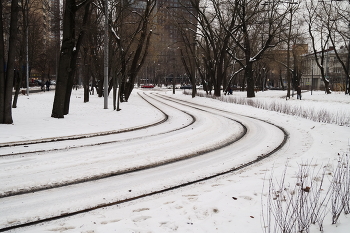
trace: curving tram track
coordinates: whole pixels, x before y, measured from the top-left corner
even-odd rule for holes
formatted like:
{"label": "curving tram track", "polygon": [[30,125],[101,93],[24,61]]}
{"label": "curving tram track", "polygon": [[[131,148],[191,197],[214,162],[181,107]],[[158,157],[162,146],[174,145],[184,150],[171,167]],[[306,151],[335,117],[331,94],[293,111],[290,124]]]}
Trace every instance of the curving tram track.
{"label": "curving tram track", "polygon": [[283,129],[267,122],[210,107],[182,101],[160,95],[151,95],[143,93],[142,98],[162,112],[163,118],[148,125],[117,131],[62,138],[58,140],[46,139],[39,141],[31,141],[8,145],[1,145],[0,158],[1,181],[0,198],[0,231],[5,231],[72,215],[158,193],[163,192],[217,176],[245,167],[270,155],[283,146],[289,136]]}

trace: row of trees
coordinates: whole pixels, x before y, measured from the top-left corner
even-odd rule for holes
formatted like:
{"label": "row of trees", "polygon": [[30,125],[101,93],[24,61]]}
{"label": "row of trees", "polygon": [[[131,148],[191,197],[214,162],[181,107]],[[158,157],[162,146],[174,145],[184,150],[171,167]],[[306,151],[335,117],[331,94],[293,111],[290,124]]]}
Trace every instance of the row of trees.
{"label": "row of trees", "polygon": [[[342,45],[349,49],[349,8],[344,6],[344,1],[331,2],[311,0],[300,3],[294,0],[275,0],[263,2],[256,0],[178,0],[180,7],[171,9],[173,26],[182,35],[179,42],[178,57],[193,87],[200,82],[208,93],[213,90],[215,96],[220,96],[222,87],[225,89],[239,82],[241,87],[246,88],[248,97],[255,97],[256,88],[266,86],[266,74],[273,69],[280,70],[280,85],[284,87],[282,80],[282,70],[286,70],[288,97],[291,89],[298,85],[302,76],[302,66],[298,44],[306,44],[310,38],[313,53],[320,69],[325,69],[325,56],[326,46],[330,44],[337,48]],[[30,56],[30,70],[37,69],[47,78],[57,69],[56,91],[51,117],[62,118],[69,113],[69,104],[72,87],[81,77],[84,88],[84,102],[89,102],[89,88],[95,87],[99,96],[103,95],[104,50],[105,34],[103,25],[106,16],[108,20],[109,41],[108,66],[108,93],[113,90],[115,110],[117,99],[127,101],[134,87],[137,76],[152,49],[153,30],[157,29],[162,24],[157,0],[139,1],[108,1],[108,16],[105,15],[105,0],[65,0],[62,19],[62,41],[60,47],[48,44],[43,48],[33,44],[41,42],[45,36],[40,31],[40,25],[35,25],[34,13],[25,14],[32,11],[28,0],[9,0],[2,2],[0,12],[2,19],[0,26],[0,62],[5,65],[0,67],[0,123],[12,123],[11,106],[13,84],[16,76],[23,80],[25,76],[22,67],[24,63],[26,26],[29,26]],[[348,59],[338,56],[347,77],[349,76]],[[54,60],[50,60],[52,54],[59,54],[58,68],[53,68]],[[324,71],[322,77],[326,87],[329,82]],[[3,22],[10,22],[6,26]]]}
{"label": "row of trees", "polygon": [[[300,2],[295,0],[283,1],[276,0],[263,2],[259,1],[238,0],[232,1],[207,0],[201,1],[196,10],[198,14],[197,47],[195,53],[197,74],[200,78],[204,88],[208,85],[208,92],[213,86],[215,96],[219,96],[221,87],[226,88],[235,83],[239,73],[243,73],[241,77],[240,86],[247,89],[247,97],[255,97],[254,90],[260,86],[264,88],[267,79],[266,74],[272,70],[286,70],[287,88],[287,97],[290,97],[290,90],[295,89],[300,83],[303,71],[302,55],[309,52],[314,54],[315,60],[321,72],[321,76],[327,91],[329,93],[329,82],[326,71],[326,55],[329,47],[340,48],[346,48],[349,55],[349,40],[350,36],[349,5],[346,1],[319,1],[313,0]],[[343,72],[349,81],[349,58],[337,54],[338,61],[342,64]],[[280,85],[284,88],[281,71],[280,73]],[[306,48],[303,44],[311,44],[311,51]],[[349,82],[347,80],[346,93],[349,93]],[[195,8],[198,1],[191,0]]]}
{"label": "row of trees", "polygon": [[[349,71],[350,63],[350,9],[349,10],[350,1],[348,2],[340,0],[334,0],[332,1],[314,1],[306,2],[305,5],[306,13],[304,13],[304,18],[308,27],[308,34],[311,40],[312,48],[318,68],[320,69],[322,79],[325,84],[326,91],[329,93],[329,80],[327,76],[326,64],[327,62],[327,53],[329,49],[329,45],[333,47],[337,58],[342,67],[344,73],[347,80],[345,93],[350,94],[349,80],[350,70]],[[344,46],[347,50],[348,56],[346,57],[339,55],[339,49]]]}
{"label": "row of trees", "polygon": [[[89,89],[91,85],[96,88],[99,96],[103,96],[103,61],[104,49],[103,44],[105,40],[103,25],[106,16],[104,12],[106,2],[98,0],[65,0],[61,23],[61,46],[54,51],[55,45],[50,43],[45,26],[48,22],[43,22],[43,15],[52,14],[49,1],[25,0],[10,1],[2,1],[0,14],[2,18],[0,26],[1,32],[0,42],[1,46],[0,54],[2,66],[0,72],[0,123],[13,123],[11,110],[14,78],[18,72],[22,75],[18,78],[24,82],[17,87],[25,86],[25,73],[26,38],[29,38],[30,71],[34,70],[43,74],[42,79],[50,79],[57,68],[55,97],[51,117],[62,118],[69,113],[69,106],[72,86],[80,81],[76,79],[81,76],[85,91],[84,102],[89,101]],[[133,1],[108,1],[108,26],[110,38],[109,43],[109,85],[108,92],[112,89],[116,89],[117,80],[119,80],[120,94],[123,98],[122,100],[127,101],[134,86],[135,78],[146,57],[151,34],[152,13],[154,9],[156,1],[141,1],[137,4]],[[59,54],[56,69],[47,64],[51,58],[57,60],[53,54]],[[38,11],[41,13],[41,20],[35,19],[33,14]],[[46,36],[37,32],[42,30],[46,32]],[[40,43],[41,48],[33,46]],[[36,1],[41,4],[29,4]],[[36,20],[42,25],[35,25]],[[28,27],[30,34],[25,34]],[[41,60],[35,59],[37,55]],[[17,91],[14,100],[19,93]],[[56,62],[51,60],[51,64]],[[9,25],[5,24],[11,21]]]}
{"label": "row of trees", "polygon": [[[151,1],[141,2],[139,6],[127,1],[122,1],[110,2],[109,9],[109,15],[103,15],[106,6],[104,1],[98,1],[92,4],[92,0],[80,1],[79,4],[74,0],[67,0],[65,6],[65,13],[63,19],[63,34],[55,96],[52,113],[52,117],[58,118],[62,118],[69,113],[69,105],[72,87],[73,87],[78,55],[82,55],[84,64],[82,69],[84,73],[84,78],[83,82],[85,94],[84,97],[84,102],[88,102],[90,77],[94,75],[90,68],[94,66],[95,71],[99,70],[93,59],[98,60],[96,56],[101,56],[103,50],[102,43],[95,43],[108,39],[103,36],[102,31],[98,31],[98,27],[103,25],[102,21],[106,16],[108,20],[108,29],[110,33],[109,48],[110,53],[108,61],[109,86],[108,90],[114,89],[114,100],[116,100],[116,87],[119,79],[119,94],[122,101],[127,101],[134,87],[136,76],[145,60],[152,31],[150,28],[152,13],[155,6],[155,0]],[[97,73],[97,89],[100,96],[102,95],[103,83],[101,73]],[[79,15],[78,13],[79,9],[84,7],[84,11]],[[83,22],[78,22],[81,17]],[[114,101],[114,107],[116,110],[116,104]],[[77,27],[81,30],[76,32]],[[89,6],[93,6],[91,10]]]}
{"label": "row of trees", "polygon": [[[43,13],[43,9],[45,6],[49,10],[47,1],[35,0],[7,0],[1,2],[0,9],[1,22],[0,23],[0,114],[0,123],[11,124],[13,121],[11,108],[17,107],[17,99],[20,88],[26,86],[26,75],[27,70],[26,63],[27,57],[30,62],[30,70],[35,69],[40,76],[38,77],[41,79],[49,78],[50,73],[55,72],[56,56],[59,52],[59,38],[55,41],[47,41],[48,36],[44,26],[48,22],[44,22]],[[13,88],[15,88],[15,94],[12,103]],[[54,26],[59,32],[59,24]]]}

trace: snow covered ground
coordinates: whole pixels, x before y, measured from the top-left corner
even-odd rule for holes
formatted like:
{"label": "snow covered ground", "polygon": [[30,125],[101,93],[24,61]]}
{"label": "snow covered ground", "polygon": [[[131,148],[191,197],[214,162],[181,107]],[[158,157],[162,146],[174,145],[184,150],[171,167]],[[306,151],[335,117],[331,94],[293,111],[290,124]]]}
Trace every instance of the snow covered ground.
{"label": "snow covered ground", "polygon": [[[280,151],[266,159],[245,169],[193,185],[164,193],[114,206],[107,207],[65,219],[54,221],[40,225],[15,230],[14,232],[155,232],[240,232],[249,233],[264,232],[264,224],[262,218],[262,202],[266,200],[267,191],[262,188],[267,185],[272,168],[276,179],[282,176],[287,162],[286,180],[291,183],[295,182],[295,175],[299,168],[300,164],[311,163],[316,167],[336,164],[339,155],[349,154],[350,146],[350,127],[315,122],[298,117],[241,105],[233,104],[207,98],[197,97],[193,99],[187,95],[183,95],[181,91],[177,91],[176,98],[233,112],[244,115],[261,119],[284,128],[289,134],[288,142]],[[0,125],[0,143],[40,139],[92,133],[137,127],[159,121],[163,116],[159,111],[153,108],[136,95],[136,90],[132,95],[129,102],[121,104],[122,111],[116,112],[112,110],[110,98],[110,109],[103,109],[103,99],[96,96],[90,96],[90,102],[84,104],[82,89],[72,92],[70,114],[63,119],[50,118],[54,92],[36,93],[29,96],[20,96],[17,109],[13,109],[14,125]],[[324,108],[342,114],[346,117],[350,118],[350,97],[340,93],[334,93],[327,95],[322,92],[304,93],[302,101],[296,100],[296,96],[287,102],[283,97],[286,93],[278,91],[266,91],[256,93],[256,100],[273,101],[282,101],[287,104],[296,105],[302,105],[306,108]],[[349,216],[342,215],[337,224],[331,225],[331,216],[327,215],[324,222],[325,232],[336,233],[342,233],[349,232],[350,225]],[[171,90],[161,90],[159,94],[173,97]],[[245,93],[234,92],[233,96],[240,96],[244,98]],[[138,90],[149,93],[156,90]],[[16,221],[16,219],[8,218],[6,222]],[[315,226],[311,232],[319,232]],[[257,142],[252,141],[252,149]],[[1,217],[7,213],[0,213]],[[4,181],[1,175],[0,182]]]}

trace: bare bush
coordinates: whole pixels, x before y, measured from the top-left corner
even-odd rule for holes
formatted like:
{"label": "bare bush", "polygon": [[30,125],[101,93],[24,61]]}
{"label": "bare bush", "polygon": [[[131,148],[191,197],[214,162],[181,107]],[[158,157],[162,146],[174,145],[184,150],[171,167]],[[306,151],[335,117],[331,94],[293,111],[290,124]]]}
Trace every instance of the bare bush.
{"label": "bare bush", "polygon": [[[269,181],[269,188],[266,202],[263,214],[264,223],[265,225],[264,229],[266,233],[275,232],[291,233],[294,232],[309,232],[310,225],[313,224],[318,223],[321,230],[323,225],[323,220],[326,212],[326,208],[329,198],[328,192],[323,189],[325,173],[324,169],[316,171],[316,168],[310,164],[299,165],[299,169],[296,175],[296,181],[294,185],[285,182],[285,180],[287,165],[282,176],[281,180],[277,182],[271,177]],[[267,223],[267,219],[265,216],[269,216],[270,220]]]}
{"label": "bare bush", "polygon": [[[350,126],[350,117],[343,111],[332,111],[325,109],[317,110],[309,107],[295,106],[291,105],[286,102],[282,103],[277,101],[271,101],[269,104],[261,100],[257,99],[246,98],[233,96],[225,96],[217,97],[213,95],[207,94],[203,92],[197,92],[197,96],[210,98],[219,100],[224,102],[250,106],[271,111],[274,111],[290,115],[297,116],[311,120],[317,122],[329,123],[344,126]],[[184,94],[191,95],[191,92],[187,90],[188,91],[184,91]]]}
{"label": "bare bush", "polygon": [[[275,232],[287,232],[285,233],[293,232],[296,224],[296,213],[295,208],[296,200],[294,194],[296,190],[292,190],[290,186],[285,183],[286,169],[280,180],[273,183],[273,176],[270,177],[269,183],[267,201],[266,210],[265,214],[263,211],[263,216],[267,216],[266,220],[268,220],[266,223],[264,219],[264,229],[266,233]],[[286,165],[285,169],[288,167]]]}
{"label": "bare bush", "polygon": [[332,213],[332,224],[336,224],[343,210],[345,214],[349,214],[349,192],[350,184],[349,186],[350,181],[349,172],[350,174],[349,167],[349,158],[346,154],[345,156],[339,156],[338,163],[336,168],[334,172],[333,179],[331,184],[332,192],[332,209],[331,207]]}
{"label": "bare bush", "polygon": [[[342,212],[349,215],[350,184],[349,156],[345,154],[339,157],[337,165],[335,169],[331,169],[330,166],[324,166],[318,170],[312,162],[299,165],[299,169],[296,175],[296,183],[292,185],[286,181],[287,164],[279,181],[274,180],[273,171],[271,174],[267,191],[266,200],[263,200],[265,190],[263,190],[262,201],[263,210],[262,217],[264,225],[263,229],[265,233],[277,232],[288,233],[300,232],[309,233],[311,224],[318,224],[320,231],[323,231],[323,224],[326,216],[330,212],[332,219],[332,224],[336,224]],[[326,175],[332,175],[332,179],[327,183]]]}

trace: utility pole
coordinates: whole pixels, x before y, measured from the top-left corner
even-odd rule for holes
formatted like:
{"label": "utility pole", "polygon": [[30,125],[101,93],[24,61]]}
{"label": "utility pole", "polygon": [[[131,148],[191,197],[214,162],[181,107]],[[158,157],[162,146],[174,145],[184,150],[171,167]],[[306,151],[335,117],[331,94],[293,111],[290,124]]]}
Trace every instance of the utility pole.
{"label": "utility pole", "polygon": [[288,36],[287,43],[287,94],[286,98],[288,98],[290,99],[291,79],[292,72],[291,74],[290,70],[290,45],[291,29],[292,25],[293,11],[292,5],[294,4],[298,4],[297,2],[293,2],[295,1],[294,0],[286,2],[288,4],[289,4],[290,17],[289,26]]}
{"label": "utility pole", "polygon": [[[348,47],[348,51],[347,68],[347,72],[348,74],[346,78],[346,87],[345,94],[349,94],[350,96],[350,39],[349,37]],[[349,21],[348,27],[349,33],[350,31],[350,23]],[[349,1],[349,6],[350,4],[350,0]],[[349,17],[350,17],[350,13],[348,12],[349,13]]]}
{"label": "utility pole", "polygon": [[29,10],[29,0],[27,0],[26,3],[26,95],[29,96],[29,38],[28,40],[29,34],[29,16],[28,18]]}
{"label": "utility pole", "polygon": [[312,68],[311,73],[311,94],[312,96],[313,86],[313,82],[314,76],[313,69],[313,65],[312,63],[311,70]]}
{"label": "utility pole", "polygon": [[108,32],[108,0],[105,0],[105,29],[104,54],[104,109],[108,109],[108,59],[109,61],[108,56],[109,43]]}

